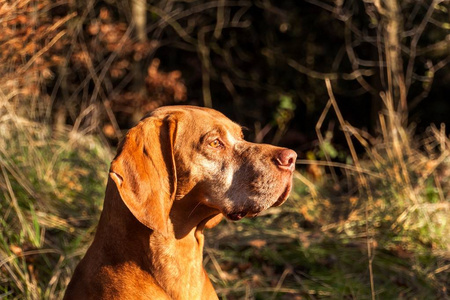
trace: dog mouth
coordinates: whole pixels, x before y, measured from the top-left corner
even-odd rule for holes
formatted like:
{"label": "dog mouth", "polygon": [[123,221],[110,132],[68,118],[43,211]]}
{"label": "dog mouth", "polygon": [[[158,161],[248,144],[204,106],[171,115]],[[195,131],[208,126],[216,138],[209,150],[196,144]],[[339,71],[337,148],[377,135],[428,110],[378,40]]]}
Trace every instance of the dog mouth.
{"label": "dog mouth", "polygon": [[291,191],[292,187],[292,182],[289,182],[284,190],[278,199],[270,206],[265,208],[263,207],[256,209],[258,210],[253,210],[251,209],[234,212],[226,214],[225,215],[228,219],[234,221],[238,221],[244,218],[245,217],[255,217],[260,213],[270,207],[276,207],[282,205],[287,199]]}
{"label": "dog mouth", "polygon": [[244,218],[244,217],[248,217],[252,218],[255,217],[265,209],[262,209],[262,210],[255,212],[250,211],[248,212],[243,211],[235,213],[231,213],[226,215],[227,218],[233,221],[238,221]]}
{"label": "dog mouth", "polygon": [[238,221],[246,217],[252,218],[258,216],[261,212],[265,210],[267,208],[262,207],[261,208],[244,210],[243,211],[233,212],[225,215],[228,219],[234,221]]}
{"label": "dog mouth", "polygon": [[226,215],[227,218],[233,221],[237,221],[240,220],[246,216],[247,216],[247,212],[239,212],[235,213],[231,213]]}

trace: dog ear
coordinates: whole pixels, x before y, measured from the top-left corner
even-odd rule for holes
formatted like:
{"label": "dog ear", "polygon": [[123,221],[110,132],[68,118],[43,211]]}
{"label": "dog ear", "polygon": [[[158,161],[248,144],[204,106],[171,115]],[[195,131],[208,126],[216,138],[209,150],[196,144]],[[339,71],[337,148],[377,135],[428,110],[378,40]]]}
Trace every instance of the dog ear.
{"label": "dog ear", "polygon": [[119,148],[118,153],[111,164],[110,176],[116,185],[122,200],[137,220],[149,228],[167,236],[169,214],[175,197],[177,181],[174,157],[174,145],[177,128],[177,123],[173,118],[167,117],[162,119],[149,116],[129,131]]}

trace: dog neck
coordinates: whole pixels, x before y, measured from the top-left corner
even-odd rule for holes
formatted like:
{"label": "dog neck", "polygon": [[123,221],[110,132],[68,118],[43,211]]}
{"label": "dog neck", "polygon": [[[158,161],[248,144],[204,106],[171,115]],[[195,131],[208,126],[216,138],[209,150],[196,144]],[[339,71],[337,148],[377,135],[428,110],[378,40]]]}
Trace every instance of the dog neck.
{"label": "dog neck", "polygon": [[[202,294],[205,288],[209,290],[213,289],[203,267],[203,249],[204,243],[203,228],[212,226],[207,224],[215,223],[219,212],[204,205],[198,204],[198,195],[190,194],[179,200],[175,200],[169,216],[168,225],[169,229],[166,235],[146,227],[137,220],[128,209],[122,200],[113,183],[107,189],[104,207],[94,243],[101,243],[103,249],[107,249],[109,255],[117,256],[117,264],[132,264],[140,267],[157,281],[164,290],[174,299],[193,299]],[[184,291],[179,286],[190,286],[191,288]],[[100,241],[97,237],[111,237]],[[112,249],[119,251],[118,253],[111,253]]]}
{"label": "dog neck", "polygon": [[203,231],[205,227],[210,228],[216,225],[219,222],[214,222],[217,218],[221,216],[218,210],[207,206],[201,203],[201,199],[205,197],[194,188],[192,191],[179,200],[175,200],[172,206],[169,217],[169,222],[171,223],[173,230],[173,236],[177,239],[182,239],[194,230],[194,235],[203,235]]}

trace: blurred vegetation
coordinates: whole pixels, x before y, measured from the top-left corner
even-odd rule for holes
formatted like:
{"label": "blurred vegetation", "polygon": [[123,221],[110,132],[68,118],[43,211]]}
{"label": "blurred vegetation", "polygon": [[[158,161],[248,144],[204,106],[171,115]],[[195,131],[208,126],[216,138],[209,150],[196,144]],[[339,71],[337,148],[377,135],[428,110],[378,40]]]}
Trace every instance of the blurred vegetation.
{"label": "blurred vegetation", "polygon": [[299,158],[294,190],[289,201],[281,207],[268,210],[264,216],[235,223],[225,222],[208,232],[205,263],[220,297],[226,299],[445,299],[450,297],[450,144],[448,135],[450,71],[450,0],[400,1],[396,0],[350,1],[313,0],[299,1],[239,0],[196,1],[84,0],[80,1],[6,0],[0,3],[0,212],[0,299],[60,299],[75,267],[91,241],[103,199],[107,171],[117,140],[146,113],[161,105],[183,103],[216,108],[248,128],[247,139],[280,144],[297,150]]}

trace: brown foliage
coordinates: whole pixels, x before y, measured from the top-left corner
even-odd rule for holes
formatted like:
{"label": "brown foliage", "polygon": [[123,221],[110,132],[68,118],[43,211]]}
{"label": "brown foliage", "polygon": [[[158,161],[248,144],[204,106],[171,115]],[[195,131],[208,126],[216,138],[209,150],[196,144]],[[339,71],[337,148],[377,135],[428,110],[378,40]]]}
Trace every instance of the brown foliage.
{"label": "brown foliage", "polygon": [[52,78],[53,74],[50,69],[56,62],[50,59],[51,52],[45,51],[66,34],[66,22],[71,19],[75,15],[68,15],[64,18],[52,20],[45,12],[50,3],[49,1],[41,1],[36,3],[24,0],[19,0],[15,1],[6,1],[0,5],[0,29],[2,33],[0,36],[0,75],[2,78],[1,85],[6,91],[27,96],[30,96],[39,94],[40,84]]}
{"label": "brown foliage", "polygon": [[[180,71],[164,72],[159,70],[159,60],[153,60],[145,75],[146,60],[158,46],[158,42],[154,40],[142,42],[134,38],[132,26],[105,7],[93,10],[98,12],[95,18],[85,18],[86,7],[58,6],[58,13],[52,11],[51,1],[43,0],[32,2],[25,0],[16,0],[0,4],[0,29],[3,33],[0,37],[0,64],[1,88],[20,96],[13,98],[28,107],[34,103],[41,108],[35,117],[40,118],[54,110],[58,112],[54,117],[54,122],[73,123],[89,130],[94,130],[104,123],[112,123],[117,131],[119,127],[126,126],[135,121],[136,114],[140,115],[161,105],[186,100],[186,88],[182,80]],[[133,84],[136,80],[143,82],[139,85]],[[22,113],[29,113],[25,108]]]}

